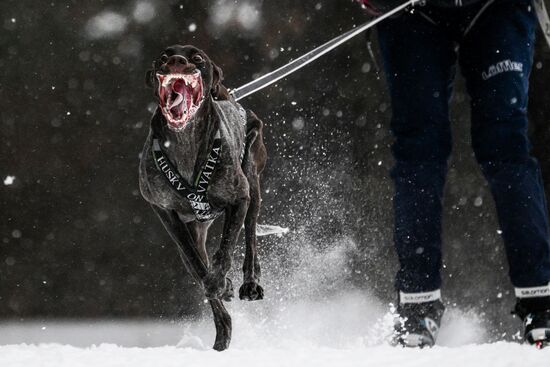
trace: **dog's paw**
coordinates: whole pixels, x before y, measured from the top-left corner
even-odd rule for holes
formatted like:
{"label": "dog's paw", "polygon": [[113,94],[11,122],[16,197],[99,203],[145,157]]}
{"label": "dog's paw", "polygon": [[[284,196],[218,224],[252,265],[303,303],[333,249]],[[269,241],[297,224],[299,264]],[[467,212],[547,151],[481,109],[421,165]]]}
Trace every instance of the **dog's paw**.
{"label": "dog's paw", "polygon": [[230,340],[228,339],[219,339],[221,340],[216,339],[213,349],[220,352],[225,350],[229,348]]}
{"label": "dog's paw", "polygon": [[262,287],[255,281],[247,281],[240,286],[239,293],[239,298],[242,300],[254,301],[255,300],[262,300],[264,296],[264,291]]}

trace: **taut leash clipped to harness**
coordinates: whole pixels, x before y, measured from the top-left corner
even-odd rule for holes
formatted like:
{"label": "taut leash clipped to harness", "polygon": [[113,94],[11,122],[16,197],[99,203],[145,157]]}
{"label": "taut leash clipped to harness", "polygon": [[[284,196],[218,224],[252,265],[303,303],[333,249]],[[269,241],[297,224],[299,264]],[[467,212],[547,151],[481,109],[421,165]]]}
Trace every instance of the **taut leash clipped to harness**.
{"label": "taut leash clipped to harness", "polygon": [[232,90],[230,92],[237,101],[270,85],[302,68],[345,42],[395,14],[421,1],[422,0],[406,0],[403,4],[380,16],[329,41],[285,65],[269,73],[242,86]]}
{"label": "taut leash clipped to harness", "polygon": [[221,212],[214,209],[208,200],[207,195],[210,180],[220,156],[221,150],[221,138],[219,129],[214,138],[213,146],[205,164],[196,179],[193,187],[188,185],[172,163],[165,154],[162,149],[158,138],[153,138],[152,153],[155,164],[158,170],[163,173],[165,177],[177,194],[188,201],[195,214],[197,220],[202,222],[212,220],[219,216]]}

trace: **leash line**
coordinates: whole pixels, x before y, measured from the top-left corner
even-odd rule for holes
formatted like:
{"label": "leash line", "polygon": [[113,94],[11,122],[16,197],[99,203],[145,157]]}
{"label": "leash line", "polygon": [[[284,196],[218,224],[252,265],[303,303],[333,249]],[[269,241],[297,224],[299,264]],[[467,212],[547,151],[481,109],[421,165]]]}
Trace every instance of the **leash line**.
{"label": "leash line", "polygon": [[302,68],[322,56],[339,46],[345,42],[408,7],[413,5],[423,0],[408,0],[401,5],[380,16],[329,41],[309,52],[273,71],[237,88],[230,91],[230,93],[237,101],[270,85]]}

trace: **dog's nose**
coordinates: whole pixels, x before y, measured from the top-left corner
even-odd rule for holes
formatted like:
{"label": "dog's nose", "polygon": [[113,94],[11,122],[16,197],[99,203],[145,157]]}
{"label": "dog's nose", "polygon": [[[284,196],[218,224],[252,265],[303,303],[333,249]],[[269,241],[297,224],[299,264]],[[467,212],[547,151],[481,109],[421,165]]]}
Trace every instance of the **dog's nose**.
{"label": "dog's nose", "polygon": [[166,63],[167,64],[171,66],[184,65],[188,64],[188,60],[183,56],[179,55],[173,55],[169,57]]}

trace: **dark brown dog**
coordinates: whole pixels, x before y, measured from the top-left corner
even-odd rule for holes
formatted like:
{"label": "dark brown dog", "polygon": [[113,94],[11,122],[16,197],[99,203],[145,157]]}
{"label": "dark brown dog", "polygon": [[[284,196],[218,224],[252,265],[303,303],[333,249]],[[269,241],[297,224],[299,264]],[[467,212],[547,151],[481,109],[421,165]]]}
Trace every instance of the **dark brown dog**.
{"label": "dark brown dog", "polygon": [[[244,111],[221,84],[222,72],[204,52],[192,46],[175,45],[167,48],[153,64],[153,69],[147,72],[147,84],[154,88],[159,104],[151,122],[151,128],[142,152],[139,173],[141,194],[151,205],[177,245],[185,267],[203,288],[212,308],[217,333],[214,349],[221,350],[228,348],[231,337],[231,318],[221,301],[233,298],[232,283],[226,276],[232,265],[232,256],[243,223],[245,227],[246,252],[243,267],[244,279],[239,291],[240,300],[258,300],[263,298],[263,288],[259,285],[260,269],[256,249],[256,229],[261,200],[259,178],[266,161],[266,152],[263,142],[261,121],[250,111]],[[205,244],[208,228],[217,215],[224,213],[225,219],[221,243],[210,263]]]}

